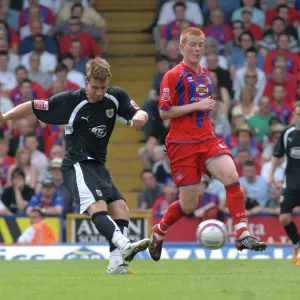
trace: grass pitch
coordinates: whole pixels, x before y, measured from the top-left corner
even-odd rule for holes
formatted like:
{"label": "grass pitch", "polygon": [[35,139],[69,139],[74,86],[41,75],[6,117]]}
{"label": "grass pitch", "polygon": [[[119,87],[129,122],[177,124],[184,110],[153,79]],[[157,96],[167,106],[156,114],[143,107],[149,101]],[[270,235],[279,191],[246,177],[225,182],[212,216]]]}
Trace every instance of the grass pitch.
{"label": "grass pitch", "polygon": [[107,266],[107,261],[100,260],[74,261],[0,261],[0,300],[87,300],[91,299],[104,300],[134,300],[139,299],[148,300],[172,300],[176,299],[185,300],[249,300],[262,299],[283,300],[299,300],[300,284],[300,270],[288,260],[229,260],[163,260],[157,263],[150,260],[136,260],[130,265],[137,275],[106,275],[105,270]]}

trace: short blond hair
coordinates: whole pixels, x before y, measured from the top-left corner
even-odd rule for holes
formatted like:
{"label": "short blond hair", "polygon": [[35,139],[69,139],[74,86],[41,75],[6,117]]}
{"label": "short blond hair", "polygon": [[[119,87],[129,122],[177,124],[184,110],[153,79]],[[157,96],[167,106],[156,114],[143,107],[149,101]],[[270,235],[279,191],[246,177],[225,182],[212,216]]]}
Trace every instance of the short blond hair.
{"label": "short blond hair", "polygon": [[102,81],[106,80],[107,78],[111,78],[110,65],[106,60],[98,57],[97,58],[89,60],[87,64],[86,65],[86,76],[88,80],[93,77],[94,79]]}

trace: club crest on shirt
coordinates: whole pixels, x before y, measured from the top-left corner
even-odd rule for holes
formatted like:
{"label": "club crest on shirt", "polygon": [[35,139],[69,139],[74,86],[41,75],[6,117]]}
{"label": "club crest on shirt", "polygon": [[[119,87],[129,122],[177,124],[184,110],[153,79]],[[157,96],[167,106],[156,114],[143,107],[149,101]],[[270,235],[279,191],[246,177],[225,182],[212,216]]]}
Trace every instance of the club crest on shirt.
{"label": "club crest on shirt", "polygon": [[209,92],[208,87],[202,84],[199,84],[196,88],[197,93],[201,96],[203,96]]}
{"label": "club crest on shirt", "polygon": [[107,109],[106,111],[106,115],[108,118],[112,118],[114,115],[114,109]]}

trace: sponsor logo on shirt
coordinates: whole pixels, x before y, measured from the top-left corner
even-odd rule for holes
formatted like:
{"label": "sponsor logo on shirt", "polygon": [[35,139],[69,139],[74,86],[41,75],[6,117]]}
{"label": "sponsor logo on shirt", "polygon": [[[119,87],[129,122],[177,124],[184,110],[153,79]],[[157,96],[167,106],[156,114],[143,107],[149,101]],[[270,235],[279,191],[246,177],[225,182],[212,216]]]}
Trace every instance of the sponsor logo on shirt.
{"label": "sponsor logo on shirt", "polygon": [[135,100],[131,100],[130,102],[132,106],[136,109],[140,109],[139,105],[135,103],[137,102],[133,101]]}
{"label": "sponsor logo on shirt", "polygon": [[49,102],[45,100],[34,100],[34,108],[38,110],[49,110]]}
{"label": "sponsor logo on shirt", "polygon": [[290,156],[295,159],[300,159],[300,147],[294,147],[290,149]]}
{"label": "sponsor logo on shirt", "polygon": [[197,86],[196,89],[197,93],[201,96],[203,96],[208,93],[208,87],[202,84],[201,84]]}
{"label": "sponsor logo on shirt", "polygon": [[89,129],[90,132],[94,134],[97,138],[103,138],[107,133],[107,129],[105,125],[100,125]]}
{"label": "sponsor logo on shirt", "polygon": [[162,102],[166,102],[170,101],[170,89],[168,88],[163,88],[162,91],[161,100]]}

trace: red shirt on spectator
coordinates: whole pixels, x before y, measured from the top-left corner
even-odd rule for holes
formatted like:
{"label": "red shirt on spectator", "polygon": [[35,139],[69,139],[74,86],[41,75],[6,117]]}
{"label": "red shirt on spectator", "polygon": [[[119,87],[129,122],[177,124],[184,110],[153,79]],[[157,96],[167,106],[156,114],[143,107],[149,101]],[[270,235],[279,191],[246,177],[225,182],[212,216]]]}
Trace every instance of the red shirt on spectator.
{"label": "red shirt on spectator", "polygon": [[164,193],[162,196],[155,200],[155,201],[152,208],[152,214],[155,215],[162,215],[166,212],[168,208],[171,203],[170,203],[166,200],[166,196]]}
{"label": "red shirt on spectator", "polygon": [[[180,28],[175,20],[172,22],[167,24],[163,26],[162,31],[162,38],[163,38],[168,41],[170,40],[174,40],[179,39],[181,32],[180,33]],[[195,23],[187,21],[190,27],[197,27],[197,25]]]}
{"label": "red shirt on spectator", "polygon": [[262,40],[263,36],[263,32],[260,26],[257,25],[253,23],[252,24],[244,29],[245,31],[249,31],[254,37],[256,41],[258,41]]}
{"label": "red shirt on spectator", "polygon": [[63,54],[68,53],[71,45],[71,41],[74,39],[79,39],[81,42],[82,47],[82,51],[81,55],[90,58],[95,57],[100,55],[101,51],[97,43],[93,37],[90,34],[82,32],[75,37],[73,37],[69,34],[64,36],[60,38],[59,43],[60,52]]}
{"label": "red shirt on spectator", "polygon": [[[80,89],[80,86],[72,82],[67,80],[64,88],[65,91],[72,91]],[[52,85],[48,88],[47,93],[48,97],[50,97],[54,95],[53,91],[53,87]]]}
{"label": "red shirt on spectator", "polygon": [[289,125],[291,121],[292,121],[294,108],[292,104],[286,102],[282,103],[281,107],[278,107],[276,104],[275,100],[271,99],[271,112],[281,118],[285,124],[285,125]]}
{"label": "red shirt on spectator", "polygon": [[51,146],[52,147],[55,144],[61,144],[61,130],[59,126],[58,125],[46,124],[40,131],[40,135],[43,140],[44,146],[44,152],[49,158]]}
{"label": "red shirt on spectator", "polygon": [[[40,12],[41,22],[44,23],[52,25],[54,25],[56,24],[56,20],[51,10],[48,8],[42,5],[39,5],[40,9]],[[22,27],[28,24],[29,22],[29,8],[27,8],[20,13],[19,18],[19,26]]]}
{"label": "red shirt on spectator", "polygon": [[[289,15],[287,23],[291,25],[293,25],[293,23],[298,21],[299,19],[298,13],[296,9],[294,8],[289,8]],[[272,10],[271,10],[266,13],[266,25],[271,26],[272,20],[273,18],[277,16],[277,10],[276,8]]]}
{"label": "red shirt on spectator", "polygon": [[233,39],[233,35],[232,30],[230,26],[226,24],[224,24],[217,27],[212,26],[214,25],[208,25],[203,28],[203,33],[204,31],[205,36],[209,36],[217,40],[219,44],[224,44],[229,41]]}
{"label": "red shirt on spectator", "polygon": [[[35,82],[32,82],[32,88],[33,98],[36,99],[46,99],[47,97],[45,92],[39,83]],[[10,91],[9,96],[14,105],[15,106],[16,106],[22,103],[20,87],[18,86],[12,90]]]}
{"label": "red shirt on spectator", "polygon": [[8,46],[12,47],[15,44],[19,45],[20,43],[20,39],[19,34],[15,29],[11,28],[9,29],[10,41],[10,45]]}
{"label": "red shirt on spectator", "polygon": [[[296,87],[294,81],[287,78],[286,78],[282,84],[284,86],[286,93],[284,100],[285,103],[292,103],[296,101],[297,100],[297,96]],[[273,93],[273,89],[276,84],[272,78],[269,78],[266,85],[263,96],[267,96],[270,100],[272,97]]]}
{"label": "red shirt on spectator", "polygon": [[4,186],[6,185],[7,177],[7,173],[9,166],[10,166],[15,163],[15,159],[13,157],[6,155],[0,163],[0,181],[3,187]]}
{"label": "red shirt on spectator", "polygon": [[264,66],[264,71],[268,74],[272,72],[274,65],[274,64],[276,57],[280,55],[285,57],[287,62],[287,72],[291,73],[296,77],[298,77],[298,72],[299,58],[295,54],[288,50],[284,53],[283,53],[279,50],[275,50],[267,55],[266,60]]}

